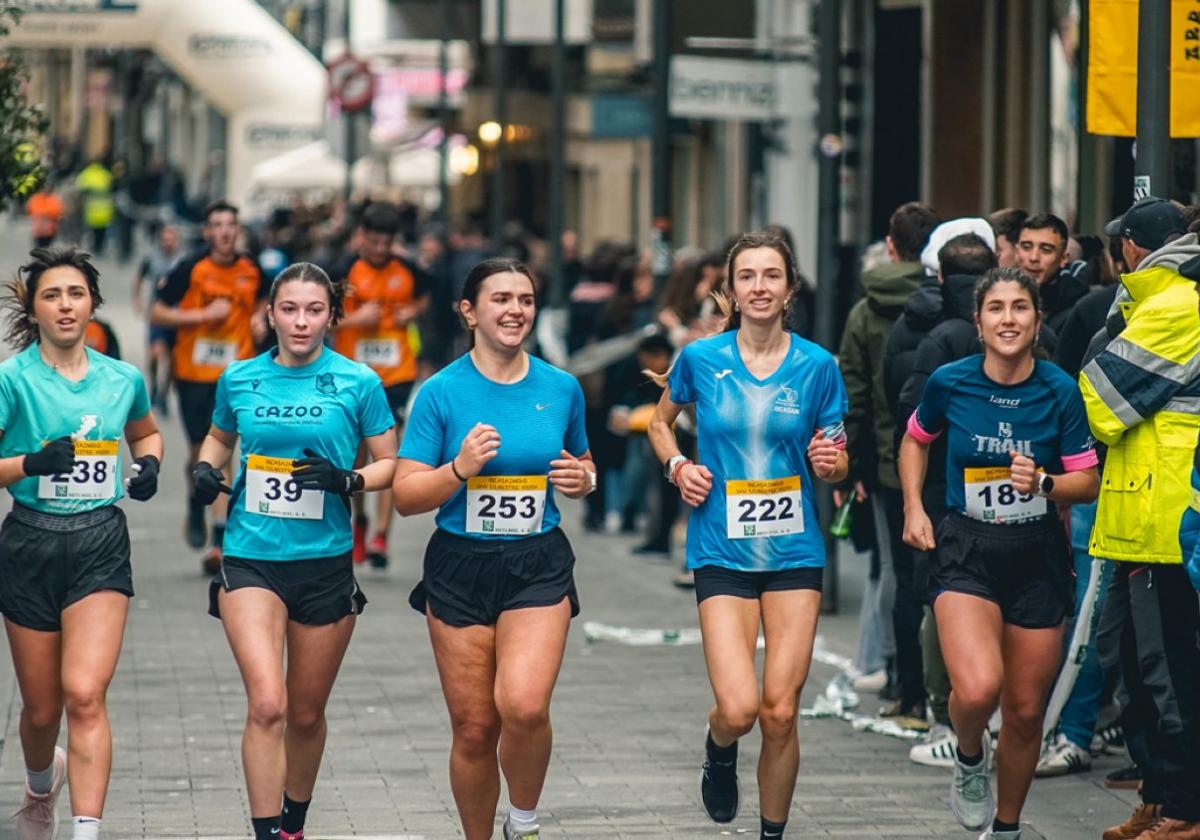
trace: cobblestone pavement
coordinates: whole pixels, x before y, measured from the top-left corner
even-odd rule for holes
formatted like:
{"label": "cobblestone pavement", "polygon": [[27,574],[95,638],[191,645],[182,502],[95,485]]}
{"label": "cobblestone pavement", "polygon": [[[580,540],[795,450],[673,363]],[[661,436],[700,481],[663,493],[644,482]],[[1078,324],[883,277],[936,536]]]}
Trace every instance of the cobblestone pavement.
{"label": "cobblestone pavement", "polygon": [[[629,627],[688,628],[697,625],[693,595],[670,586],[671,568],[632,557],[632,538],[584,534],[573,526],[582,515],[570,502],[564,514],[579,559],[577,576],[585,613],[573,628],[554,704],[555,751],[541,810],[544,838],[758,836],[754,776],[758,736],[744,738],[742,765],[746,806],[737,822],[723,831],[706,820],[698,802],[698,773],[705,713],[711,699],[699,646],[633,646],[584,640],[582,619]],[[206,615],[206,589],[197,554],[183,546],[183,433],[174,414],[164,423],[168,450],[159,496],[148,505],[125,502],[132,532],[136,589],[121,662],[109,698],[116,752],[103,834],[108,838],[248,837],[249,829],[239,755],[245,696],[220,624]],[[329,745],[309,820],[308,837],[449,838],[460,836],[447,779],[448,725],[423,622],[406,604],[432,519],[400,520],[393,530],[390,571],[360,578],[369,600],[329,706]],[[911,764],[905,742],[857,731],[837,720],[801,721],[802,760],[789,837],[965,837],[946,807],[948,772]],[[1025,838],[1093,838],[1126,815],[1134,798],[1103,789],[1101,779],[1119,760],[1104,757],[1090,773],[1035,783],[1025,814]],[[15,726],[20,703],[8,664],[0,665],[0,716],[5,738],[0,759],[0,814],[11,814],[19,802],[22,768]],[[853,654],[862,563],[849,558],[842,566],[842,612],[822,619],[820,631],[830,651]],[[126,304],[132,269],[101,262],[110,306],[106,308],[130,360],[140,361],[144,331]],[[23,252],[26,233],[18,226],[1,233],[7,276]],[[815,665],[805,703],[833,676],[833,668]],[[0,820],[0,837],[14,836],[11,821]]]}

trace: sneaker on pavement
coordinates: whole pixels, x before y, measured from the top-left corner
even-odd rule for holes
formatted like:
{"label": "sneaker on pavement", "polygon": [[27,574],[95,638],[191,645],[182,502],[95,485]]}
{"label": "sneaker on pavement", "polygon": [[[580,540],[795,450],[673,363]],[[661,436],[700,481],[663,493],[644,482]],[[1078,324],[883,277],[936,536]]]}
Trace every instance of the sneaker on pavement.
{"label": "sneaker on pavement", "polygon": [[1090,770],[1092,762],[1091,754],[1071,741],[1060,732],[1052,742],[1044,746],[1035,771],[1035,776],[1040,778],[1058,776]]}
{"label": "sneaker on pavement", "polygon": [[854,679],[852,684],[855,691],[878,693],[887,683],[887,673],[885,669],[881,669],[870,673],[862,674]]}
{"label": "sneaker on pavement", "polygon": [[1190,822],[1169,818],[1160,818],[1152,827],[1138,835],[1137,840],[1200,840],[1200,823]]}
{"label": "sneaker on pavement", "polygon": [[[927,732],[931,728],[927,719],[925,707],[923,703],[907,706],[899,699],[880,708],[879,713],[880,717],[890,720],[902,729],[919,732]],[[883,696],[882,690],[880,694],[881,700]]]}
{"label": "sneaker on pavement", "polygon": [[706,729],[705,744],[706,759],[702,765],[701,786],[701,795],[703,806],[710,819],[719,824],[731,823],[736,818],[740,809],[740,790],[737,774],[737,760],[736,753],[731,761],[724,762],[716,761],[708,752],[709,737]]}
{"label": "sneaker on pavement", "polygon": [[503,840],[538,840],[539,836],[540,826],[536,825],[531,828],[520,831],[513,828],[511,824],[511,818],[506,818],[502,827],[502,836]]}
{"label": "sneaker on pavement", "polygon": [[972,766],[964,765],[955,757],[950,793],[950,805],[952,813],[963,828],[970,830],[981,830],[993,820],[995,812],[995,804],[990,781],[990,769],[992,748],[990,738],[985,734],[982,743],[981,759],[978,764]]}
{"label": "sneaker on pavement", "polygon": [[286,832],[281,829],[278,833],[279,840],[304,840],[304,830],[302,829],[295,833]]}
{"label": "sneaker on pavement", "polygon": [[385,535],[381,533],[376,533],[367,544],[366,549],[367,558],[370,564],[373,569],[386,569],[388,562],[388,553],[387,540]]}
{"label": "sneaker on pavement", "polygon": [[1142,780],[1141,770],[1135,764],[1109,772],[1105,778],[1104,784],[1107,789],[1123,789],[1136,790],[1140,787]]}
{"label": "sneaker on pavement", "polygon": [[981,834],[979,840],[1020,840],[1021,833],[1018,829],[1011,831],[1002,831],[988,830]]}
{"label": "sneaker on pavement", "polygon": [[1102,835],[1102,840],[1133,840],[1154,827],[1161,820],[1161,805],[1150,805],[1143,803],[1137,806],[1129,818],[1123,823],[1105,830]]}
{"label": "sneaker on pavement", "polygon": [[66,777],[67,763],[67,753],[60,747],[55,747],[53,763],[53,779],[49,792],[42,794],[34,794],[26,784],[21,808],[14,815],[16,822],[16,832],[18,840],[53,840],[57,829],[56,803]]}
{"label": "sneaker on pavement", "polygon": [[1095,731],[1089,750],[1093,755],[1108,754],[1121,754],[1125,748],[1125,744],[1123,728],[1119,722]]}
{"label": "sneaker on pavement", "polygon": [[912,762],[927,766],[951,768],[955,763],[955,751],[957,747],[957,738],[951,729],[941,724],[934,724],[923,742],[915,745],[910,749],[909,757]]}

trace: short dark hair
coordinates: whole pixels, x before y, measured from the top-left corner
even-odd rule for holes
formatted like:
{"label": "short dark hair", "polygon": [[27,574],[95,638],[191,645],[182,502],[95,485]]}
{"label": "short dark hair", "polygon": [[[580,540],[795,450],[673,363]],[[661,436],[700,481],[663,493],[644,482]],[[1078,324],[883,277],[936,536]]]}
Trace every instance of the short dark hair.
{"label": "short dark hair", "polygon": [[987,216],[987,220],[997,238],[1004,238],[1014,246],[1018,243],[1021,229],[1029,217],[1029,213],[1024,208],[1004,208],[995,211]]}
{"label": "short dark hair", "polygon": [[45,272],[53,268],[66,267],[75,269],[84,277],[91,299],[93,312],[104,303],[99,286],[99,272],[91,262],[91,255],[73,247],[50,247],[43,249],[33,249],[29,255],[29,261],[18,269],[17,277],[8,283],[6,287],[9,294],[4,298],[2,305],[5,312],[5,341],[19,349],[26,349],[39,339],[39,329],[32,316],[39,280]]}
{"label": "short dark hair", "polygon": [[985,240],[975,233],[966,233],[949,239],[938,252],[939,267],[943,277],[955,275],[980,276],[996,266],[996,256]]}
{"label": "short dark hair", "polygon": [[915,262],[920,260],[921,253],[927,244],[931,233],[939,225],[939,219],[934,209],[924,203],[913,201],[900,205],[892,214],[889,221],[889,237],[896,252],[902,260]]}
{"label": "short dark hair", "polygon": [[229,212],[233,214],[236,220],[239,212],[236,206],[224,199],[219,199],[212,202],[205,207],[203,213],[203,218],[204,224],[208,224],[212,216],[217,213],[224,212]]}
{"label": "short dark hair", "polygon": [[1067,245],[1070,237],[1069,230],[1065,222],[1054,214],[1044,213],[1031,216],[1024,221],[1020,228],[1019,234],[1026,230],[1041,230],[1050,229],[1061,238],[1064,249]]}
{"label": "short dark hair", "polygon": [[398,233],[401,226],[401,221],[399,213],[394,206],[386,202],[373,202],[365,207],[360,216],[359,225],[365,232],[378,233],[394,236]]}

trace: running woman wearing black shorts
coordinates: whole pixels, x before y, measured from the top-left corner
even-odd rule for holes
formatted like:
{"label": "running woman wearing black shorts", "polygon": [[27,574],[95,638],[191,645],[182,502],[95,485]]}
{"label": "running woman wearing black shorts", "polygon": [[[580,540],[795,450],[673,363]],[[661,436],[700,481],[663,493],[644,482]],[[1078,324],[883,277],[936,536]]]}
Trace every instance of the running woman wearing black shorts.
{"label": "running woman wearing black shorts", "polygon": [[[222,472],[241,438],[241,461],[230,495],[221,569],[210,589],[210,613],[221,619],[247,689],[248,711],[241,749],[254,829],[257,840],[299,840],[327,737],[324,709],[365,599],[354,578],[351,556],[350,496],[390,486],[395,463],[394,423],[378,374],[324,346],[324,339],[342,311],[340,293],[321,269],[306,262],[283,269],[270,286],[268,315],[279,346],[255,358],[230,364],[217,381],[213,424],[202,446],[194,475],[195,497],[209,505],[225,488]],[[352,469],[360,441],[364,441],[374,460],[358,471]]]}
{"label": "running woman wearing black shorts", "polygon": [[510,810],[501,830],[505,840],[538,837],[537,809],[551,754],[550,700],[564,651],[569,622],[579,609],[573,576],[574,556],[560,525],[555,493],[578,499],[595,489],[595,474],[584,430],[584,399],[574,377],[523,351],[535,319],[535,284],[528,269],[513,260],[490,259],[474,267],[464,284],[458,312],[473,335],[473,348],[422,385],[405,431],[393,489],[397,511],[406,516],[437,510],[437,530],[426,548],[423,580],[413,592],[409,603],[426,617],[453,731],[450,765],[451,785],[467,840],[487,840],[493,833],[502,770],[509,790]]}
{"label": "running woman wearing black shorts", "polygon": [[[985,829],[981,840],[1020,840],[1019,818],[1040,752],[1044,705],[1061,661],[1064,620],[1074,604],[1069,547],[1055,504],[1091,503],[1099,492],[1097,461],[1078,385],[1064,371],[1033,356],[1041,323],[1038,289],[1034,280],[1015,268],[989,270],[976,286],[975,319],[984,352],[938,368],[930,378],[901,445],[899,469],[905,504],[904,541],[921,551],[935,551],[929,586],[951,683],[950,714],[959,741],[949,802],[956,819],[965,829]],[[943,432],[948,435],[946,477],[948,514],[935,533],[921,501],[930,443]],[[999,704],[1002,720],[997,754],[998,802],[993,799],[989,777],[991,745],[985,726]]]}
{"label": "running woman wearing black shorts", "polygon": [[[85,347],[87,324],[102,301],[98,273],[86,255],[69,248],[35,249],[9,288],[5,339],[21,351],[0,366],[0,482],[13,497],[13,508],[0,529],[0,602],[23,703],[19,729],[27,774],[23,804],[17,815],[17,835],[24,840],[54,836],[56,799],[69,769],[75,840],[96,840],[109,782],[112,745],[105,698],[121,649],[129,598],[133,595],[129,540],[124,513],[115,504],[124,494],[142,502],[155,495],[163,445],[140,371],[131,365],[112,359]],[[123,435],[134,459],[131,477],[122,481],[119,447]],[[56,747],[64,707],[67,715],[68,752]]]}

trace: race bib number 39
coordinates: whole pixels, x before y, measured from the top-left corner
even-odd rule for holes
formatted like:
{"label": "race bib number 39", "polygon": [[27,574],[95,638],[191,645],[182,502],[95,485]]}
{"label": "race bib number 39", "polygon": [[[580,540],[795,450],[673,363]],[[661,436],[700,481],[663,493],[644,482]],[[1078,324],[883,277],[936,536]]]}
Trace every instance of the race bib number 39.
{"label": "race bib number 39", "polygon": [[248,513],[279,518],[319,520],[323,518],[325,492],[320,490],[302,490],[290,475],[294,467],[293,459],[248,455],[246,469],[246,495],[245,509]]}
{"label": "race bib number 39", "polygon": [[541,530],[545,508],[548,477],[536,476],[476,476],[467,481],[466,529],[468,533],[520,536],[536,534]]}
{"label": "race bib number 39", "polygon": [[739,539],[780,536],[803,533],[804,529],[801,483],[799,475],[768,480],[732,480],[726,482],[727,537],[731,539]]}
{"label": "race bib number 39", "polygon": [[965,511],[967,516],[980,521],[1011,524],[1038,518],[1048,512],[1047,498],[1033,494],[1025,494],[1018,492],[1012,483],[1011,470],[1006,467],[970,468],[964,470]]}
{"label": "race bib number 39", "polygon": [[395,367],[400,365],[402,356],[400,339],[394,338],[372,338],[359,340],[355,344],[355,360],[372,367]]}
{"label": "race bib number 39", "polygon": [[197,338],[193,350],[193,364],[205,366],[227,367],[237,360],[237,346],[236,342],[203,338]]}
{"label": "race bib number 39", "polygon": [[78,440],[74,442],[75,458],[73,470],[69,473],[38,477],[38,497],[42,499],[77,500],[100,500],[114,498],[116,486],[115,476],[118,460],[119,440]]}

